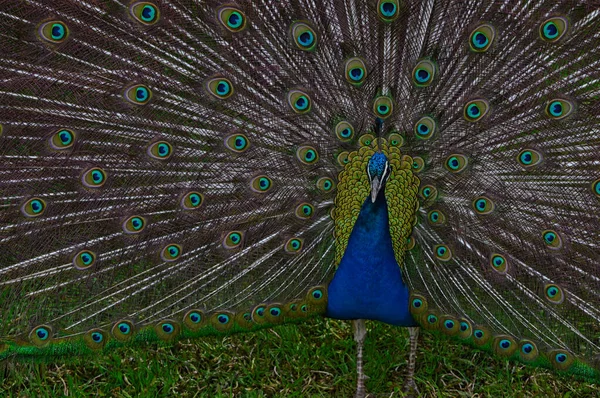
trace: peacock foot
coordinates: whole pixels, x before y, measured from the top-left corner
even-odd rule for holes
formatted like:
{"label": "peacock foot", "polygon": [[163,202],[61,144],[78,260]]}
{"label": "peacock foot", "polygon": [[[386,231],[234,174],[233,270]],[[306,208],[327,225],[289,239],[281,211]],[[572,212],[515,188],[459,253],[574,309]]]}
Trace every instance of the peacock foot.
{"label": "peacock foot", "polygon": [[412,398],[419,397],[420,393],[418,388],[413,378],[411,378],[405,382],[403,389],[403,394],[404,392],[406,398]]}

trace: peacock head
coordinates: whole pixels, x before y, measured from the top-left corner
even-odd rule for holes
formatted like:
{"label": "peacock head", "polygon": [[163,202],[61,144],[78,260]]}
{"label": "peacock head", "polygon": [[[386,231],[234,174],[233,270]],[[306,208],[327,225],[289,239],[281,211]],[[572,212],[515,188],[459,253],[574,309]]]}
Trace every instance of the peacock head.
{"label": "peacock head", "polygon": [[376,199],[379,192],[389,177],[391,169],[390,169],[388,160],[384,153],[380,152],[376,152],[370,159],[367,166],[367,171],[371,186],[371,197],[373,204]]}

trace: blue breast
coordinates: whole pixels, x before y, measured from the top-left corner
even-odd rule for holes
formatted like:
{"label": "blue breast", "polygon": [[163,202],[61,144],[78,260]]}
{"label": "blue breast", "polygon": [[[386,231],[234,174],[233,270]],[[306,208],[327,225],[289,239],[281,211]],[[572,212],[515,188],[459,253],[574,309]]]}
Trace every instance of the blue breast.
{"label": "blue breast", "polygon": [[374,204],[369,196],[363,204],[358,218],[351,233],[346,251],[328,288],[328,296],[327,317],[339,319],[365,319],[376,320],[399,326],[417,326],[409,311],[409,289],[403,281],[400,268],[395,259],[389,227],[388,210],[382,188]]}

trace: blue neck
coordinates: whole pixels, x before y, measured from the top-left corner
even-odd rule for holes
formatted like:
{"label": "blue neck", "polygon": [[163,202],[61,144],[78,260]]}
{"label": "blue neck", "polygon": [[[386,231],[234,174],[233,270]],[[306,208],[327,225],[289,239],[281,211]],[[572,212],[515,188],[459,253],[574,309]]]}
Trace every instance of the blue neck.
{"label": "blue neck", "polygon": [[373,204],[369,196],[363,204],[359,215],[350,236],[347,248],[332,281],[328,288],[328,299],[327,316],[339,319],[372,319],[399,326],[417,326],[409,312],[409,290],[403,281],[400,268],[396,262],[389,227],[388,211],[383,188]]}

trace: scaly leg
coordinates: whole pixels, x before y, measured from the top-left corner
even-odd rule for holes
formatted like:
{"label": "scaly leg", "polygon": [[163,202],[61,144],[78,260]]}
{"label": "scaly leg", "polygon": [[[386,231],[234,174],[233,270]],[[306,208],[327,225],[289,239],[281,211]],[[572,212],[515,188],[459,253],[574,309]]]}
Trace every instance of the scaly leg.
{"label": "scaly leg", "polygon": [[[409,327],[410,345],[410,349],[408,365],[408,372],[405,383],[404,388],[404,392],[407,393],[413,391],[418,395],[420,394],[414,380],[414,373],[416,361],[417,347],[419,331],[419,327]],[[407,396],[411,396],[410,394]]]}
{"label": "scaly leg", "polygon": [[366,393],[364,382],[366,378],[363,372],[363,346],[366,334],[365,320],[361,319],[352,321],[354,333],[354,339],[357,344],[357,388],[355,398],[364,398]]}

